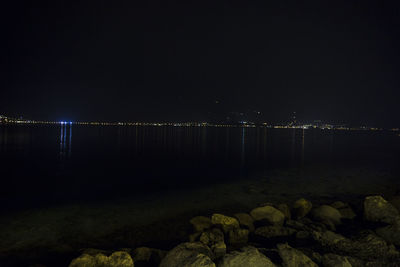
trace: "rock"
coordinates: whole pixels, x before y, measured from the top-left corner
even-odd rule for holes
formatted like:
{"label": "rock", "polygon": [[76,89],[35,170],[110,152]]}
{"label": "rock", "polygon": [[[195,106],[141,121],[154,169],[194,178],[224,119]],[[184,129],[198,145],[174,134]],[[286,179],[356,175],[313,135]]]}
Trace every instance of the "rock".
{"label": "rock", "polygon": [[305,216],[311,211],[312,207],[312,203],[309,201],[303,198],[302,198],[298,200],[293,204],[293,212],[297,219]]}
{"label": "rock", "polygon": [[335,226],[341,224],[341,218],[342,216],[338,210],[330,206],[326,205],[322,205],[312,210],[312,216],[314,220],[320,221],[325,224],[332,227],[335,230]]}
{"label": "rock", "polygon": [[310,231],[310,232],[314,230],[317,231],[323,231],[327,230],[327,227],[325,223],[310,220],[309,218],[304,217],[299,219],[299,221],[306,225],[306,230]]}
{"label": "rock", "polygon": [[218,259],[222,257],[226,254],[226,249],[227,249],[226,245],[223,241],[215,243],[211,247],[211,249],[214,254],[216,259]]}
{"label": "rock", "polygon": [[209,247],[210,247],[215,256],[215,258],[219,258],[225,255],[226,253],[226,245],[224,242],[224,236],[223,232],[219,229],[218,228],[214,228],[202,233],[200,237],[200,242]]}
{"label": "rock", "polygon": [[274,225],[283,225],[285,217],[283,213],[277,209],[271,206],[263,206],[265,207],[260,207],[253,209],[250,213],[250,214],[254,219],[256,221],[265,221],[269,224]]}
{"label": "rock", "polygon": [[376,229],[376,231],[375,232],[386,241],[395,245],[400,246],[400,219],[397,219],[392,225],[388,225],[388,226]]}
{"label": "rock", "polygon": [[190,222],[193,226],[195,232],[201,232],[210,228],[211,228],[212,224],[211,219],[207,217],[203,216],[196,216],[190,220]]}
{"label": "rock", "polygon": [[228,237],[230,238],[228,239],[229,243],[231,246],[238,247],[243,246],[248,242],[249,230],[245,229],[234,229],[230,231]]}
{"label": "rock", "polygon": [[276,266],[271,260],[261,253],[254,247],[246,247],[239,251],[234,251],[230,253],[225,255],[219,267],[244,267],[248,266],[255,267],[274,267]]}
{"label": "rock", "polygon": [[131,257],[127,252],[122,251],[118,251],[113,253],[108,257],[102,254],[98,254],[93,256],[87,254],[83,254],[79,257],[75,259],[70,263],[69,267],[133,267],[134,265],[133,261]]}
{"label": "rock", "polygon": [[342,254],[350,255],[359,258],[363,260],[382,259],[392,260],[393,259],[397,259],[400,257],[399,252],[397,252],[393,245],[389,246],[383,239],[377,236],[370,232],[366,233],[354,240],[349,239],[341,235],[334,233],[330,231],[320,232],[314,231],[312,235],[315,241],[319,243],[320,245],[326,249]]}
{"label": "rock", "polygon": [[378,222],[393,223],[399,216],[399,211],[395,207],[380,196],[370,196],[365,198],[364,203],[364,216],[366,220],[373,222]]}
{"label": "rock", "polygon": [[214,228],[212,229],[211,229],[202,233],[200,237],[200,242],[201,242],[205,245],[210,246],[216,243],[220,242],[224,242],[224,236],[223,232],[219,229],[218,228]]}
{"label": "rock", "polygon": [[277,207],[276,208],[281,211],[284,215],[286,219],[286,220],[290,220],[291,218],[291,214],[290,209],[288,205],[284,203],[277,205]]}
{"label": "rock", "polygon": [[308,266],[313,267],[317,267],[319,266],[303,253],[301,251],[291,247],[286,243],[287,244],[278,244],[277,246],[279,254],[283,261],[283,266],[288,267]]}
{"label": "rock", "polygon": [[343,241],[343,242],[347,242],[348,239],[343,236],[339,234],[337,234],[331,231],[317,232],[319,231],[313,231],[312,234],[313,238],[321,245],[324,247],[329,247],[339,243]]}
{"label": "rock", "polygon": [[250,232],[253,232],[255,228],[254,227],[254,220],[249,214],[245,213],[238,213],[234,215],[239,222],[240,226],[245,228],[249,229]]}
{"label": "rock", "polygon": [[352,266],[347,257],[334,254],[330,253],[323,255],[322,262],[324,267],[352,267]]}
{"label": "rock", "polygon": [[292,228],[282,226],[278,226],[276,225],[274,226],[265,226],[257,228],[254,233],[256,235],[265,238],[284,237],[290,236],[296,233],[296,230]]}
{"label": "rock", "polygon": [[208,246],[212,244],[211,237],[209,232],[203,232],[200,236],[199,241],[205,245]]}
{"label": "rock", "polygon": [[224,232],[227,233],[230,231],[230,230],[239,228],[239,223],[237,219],[232,217],[227,216],[220,214],[213,214],[211,220],[212,224],[221,226]]}
{"label": "rock", "polygon": [[162,267],[178,267],[182,266],[199,267],[216,267],[215,263],[210,259],[214,256],[211,251],[208,247],[203,244],[199,242],[192,243],[186,242],[188,243],[183,243],[177,246],[167,253],[167,254],[161,262],[159,266]]}
{"label": "rock", "polygon": [[77,258],[73,259],[71,263],[70,262],[69,267],[93,267],[97,266],[96,263],[95,257],[87,254],[83,254]]}

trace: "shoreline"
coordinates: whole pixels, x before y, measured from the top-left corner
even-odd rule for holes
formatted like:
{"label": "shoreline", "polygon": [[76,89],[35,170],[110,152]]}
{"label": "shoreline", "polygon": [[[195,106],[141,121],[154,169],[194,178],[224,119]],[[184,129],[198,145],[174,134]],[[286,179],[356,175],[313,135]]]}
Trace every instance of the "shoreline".
{"label": "shoreline", "polygon": [[[210,216],[214,213],[221,213],[229,216],[239,212],[249,212],[250,209],[267,202],[278,203],[291,203],[302,196],[317,205],[331,203],[337,200],[350,203],[355,207],[359,207],[364,197],[373,193],[382,194],[386,199],[395,194],[396,189],[392,182],[395,177],[390,177],[385,174],[371,173],[366,169],[365,172],[377,178],[367,187],[351,188],[353,195],[342,189],[350,186],[340,179],[321,178],[317,172],[318,179],[325,187],[313,193],[307,189],[307,183],[316,190],[315,180],[309,176],[300,179],[294,171],[277,172],[276,177],[272,176],[244,181],[237,181],[198,188],[189,192],[183,191],[180,195],[164,196],[159,199],[144,199],[141,203],[126,199],[121,199],[112,203],[93,204],[84,206],[67,206],[45,210],[26,211],[21,214],[15,214],[11,219],[0,218],[0,224],[3,229],[0,233],[2,240],[0,255],[1,260],[24,257],[29,264],[59,261],[67,262],[79,255],[84,248],[111,249],[112,250],[129,247],[148,246],[166,250],[171,248],[187,239],[190,228],[189,219],[201,215]],[[288,187],[288,181],[296,181],[304,187],[293,184]],[[359,179],[365,182],[366,176],[358,173]],[[340,183],[345,187],[331,190]],[[353,183],[358,183],[353,176]],[[10,228],[10,220],[14,221]],[[326,185],[325,181],[332,181]],[[287,187],[283,191],[282,186]],[[182,200],[188,201],[183,204]],[[356,213],[359,209],[355,208]]]}

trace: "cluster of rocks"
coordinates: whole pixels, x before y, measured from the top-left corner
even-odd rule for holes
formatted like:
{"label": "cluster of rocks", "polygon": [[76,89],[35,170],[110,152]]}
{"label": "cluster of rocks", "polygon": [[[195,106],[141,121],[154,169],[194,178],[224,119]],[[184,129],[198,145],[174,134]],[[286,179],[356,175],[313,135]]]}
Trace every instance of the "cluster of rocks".
{"label": "cluster of rocks", "polygon": [[70,263],[69,267],[82,267],[119,266],[123,267],[144,266],[176,267],[181,266],[203,267],[282,266],[316,266],[337,267],[366,266],[400,266],[400,253],[396,248],[400,243],[400,217],[397,202],[390,203],[380,196],[369,196],[364,199],[362,213],[356,214],[350,205],[339,201],[330,204],[313,207],[312,203],[305,199],[299,199],[290,206],[286,204],[275,204],[267,203],[255,208],[248,213],[240,213],[229,216],[221,214],[214,214],[210,217],[200,216],[192,218],[190,222],[193,227],[193,233],[189,235],[187,242],[178,245],[169,251],[148,248],[124,249],[113,253],[95,250],[88,250]]}

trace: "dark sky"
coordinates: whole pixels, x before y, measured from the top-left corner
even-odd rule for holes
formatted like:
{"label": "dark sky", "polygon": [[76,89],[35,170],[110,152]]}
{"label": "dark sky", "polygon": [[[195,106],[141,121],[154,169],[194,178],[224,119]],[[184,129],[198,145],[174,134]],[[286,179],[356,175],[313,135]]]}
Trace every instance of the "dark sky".
{"label": "dark sky", "polygon": [[317,120],[391,126],[399,126],[400,8],[396,1],[280,1],[214,1],[210,4],[203,1],[81,1],[80,5],[71,1],[54,1],[46,3],[39,1],[16,1],[1,8],[2,42],[0,113],[7,115],[21,115],[27,118],[38,119],[157,121],[205,120],[209,111],[235,111],[260,110],[264,120],[271,122],[285,120],[296,110],[301,120]]}

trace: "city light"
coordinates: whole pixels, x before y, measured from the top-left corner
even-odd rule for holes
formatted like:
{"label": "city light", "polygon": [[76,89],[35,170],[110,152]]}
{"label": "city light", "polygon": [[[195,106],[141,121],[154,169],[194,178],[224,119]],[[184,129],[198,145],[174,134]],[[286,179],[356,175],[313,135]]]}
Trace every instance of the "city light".
{"label": "city light", "polygon": [[[276,124],[266,123],[267,122],[258,123],[247,121],[240,121],[237,123],[221,123],[199,122],[87,122],[57,121],[59,122],[51,121],[40,121],[19,119],[11,118],[0,114],[0,124],[51,124],[72,125],[106,126],[142,126],[163,127],[167,126],[180,127],[223,127],[238,128],[249,127],[253,128],[256,127],[280,129],[313,129],[330,130],[365,131],[381,131],[386,130],[382,128],[363,126],[346,126],[341,124],[339,125],[330,124],[319,121],[315,121],[315,123],[306,123],[292,122]],[[400,128],[392,128],[387,131],[399,132]]]}

